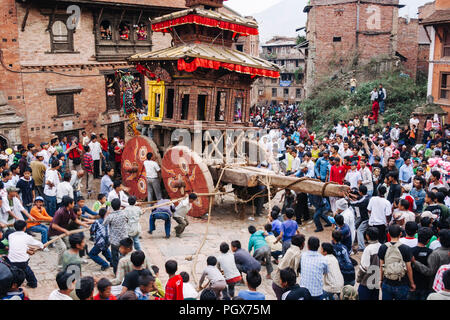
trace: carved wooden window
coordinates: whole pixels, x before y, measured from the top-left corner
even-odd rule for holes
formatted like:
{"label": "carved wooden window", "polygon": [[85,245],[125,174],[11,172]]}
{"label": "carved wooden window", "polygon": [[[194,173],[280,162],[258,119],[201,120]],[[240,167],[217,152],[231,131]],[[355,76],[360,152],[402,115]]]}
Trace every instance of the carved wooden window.
{"label": "carved wooden window", "polygon": [[74,114],[74,95],[72,94],[59,94],[61,95],[56,95],[57,111],[58,116],[63,115],[67,115]]}
{"label": "carved wooden window", "polygon": [[445,28],[444,30],[443,47],[443,57],[450,57],[450,30],[449,28]]}
{"label": "carved wooden window", "polygon": [[272,97],[276,97],[277,95],[277,88],[272,88]]}
{"label": "carved wooden window", "polygon": [[450,100],[450,73],[443,73],[441,74],[440,85],[440,99]]}
{"label": "carved wooden window", "polygon": [[69,30],[66,25],[66,21],[62,18],[54,21],[50,29],[51,49],[52,52],[74,52],[73,39],[73,30]]}

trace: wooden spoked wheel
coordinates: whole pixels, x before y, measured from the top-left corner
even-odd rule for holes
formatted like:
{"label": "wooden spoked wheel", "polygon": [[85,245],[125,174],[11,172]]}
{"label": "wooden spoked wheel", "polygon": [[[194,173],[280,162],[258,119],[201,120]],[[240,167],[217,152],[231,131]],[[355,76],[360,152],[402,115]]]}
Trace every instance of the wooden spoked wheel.
{"label": "wooden spoked wheel", "polygon": [[[167,150],[162,160],[162,177],[167,191],[171,199],[179,198],[191,193],[212,193],[214,190],[214,185],[212,177],[207,165],[203,161],[201,157],[195,152],[184,146],[176,146]],[[188,214],[194,217],[200,217],[207,213],[209,209],[209,204],[210,198],[207,196],[199,196],[193,204],[192,208]]]}
{"label": "wooden spoked wheel", "polygon": [[151,138],[143,136],[136,136],[126,142],[122,155],[121,168],[122,180],[122,184],[129,188],[128,194],[135,195],[137,199],[142,200],[147,197],[147,185],[145,168],[143,164],[147,157],[147,153],[149,152],[153,153],[153,159],[161,166],[161,158],[156,145]]}

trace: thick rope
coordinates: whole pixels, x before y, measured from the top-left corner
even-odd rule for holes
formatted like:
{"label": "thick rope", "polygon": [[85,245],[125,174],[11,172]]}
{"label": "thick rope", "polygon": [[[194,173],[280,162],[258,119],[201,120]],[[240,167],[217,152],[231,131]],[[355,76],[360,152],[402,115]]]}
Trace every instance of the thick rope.
{"label": "thick rope", "polygon": [[220,183],[221,181],[226,168],[230,166],[231,165],[227,165],[222,168],[222,170],[220,176],[215,187],[215,193],[211,194],[210,197],[208,216],[208,219],[205,232],[203,238],[202,242],[195,254],[194,259],[192,266],[191,272],[193,279],[196,284],[197,287],[199,283],[196,276],[196,267],[198,259],[198,256],[206,241],[207,236],[208,234],[211,217],[212,209],[212,204],[214,200],[214,196],[216,192],[217,195],[217,190],[219,189]]}

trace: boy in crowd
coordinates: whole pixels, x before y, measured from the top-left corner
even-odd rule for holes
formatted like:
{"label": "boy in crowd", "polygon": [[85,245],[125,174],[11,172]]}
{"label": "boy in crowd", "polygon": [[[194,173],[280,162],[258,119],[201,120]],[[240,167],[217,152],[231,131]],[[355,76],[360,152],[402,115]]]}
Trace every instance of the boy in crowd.
{"label": "boy in crowd", "polygon": [[[111,281],[114,286],[121,284],[126,274],[133,270],[133,264],[131,261],[131,256],[133,249],[133,242],[131,238],[128,237],[121,240],[119,244],[119,250],[121,257],[117,266],[116,278],[112,279]],[[145,256],[143,267],[145,269],[149,269],[150,265],[146,257]]]}
{"label": "boy in crowd", "polygon": [[116,273],[118,267],[119,255],[119,251],[120,241],[128,237],[127,223],[128,221],[126,214],[121,210],[120,211],[121,202],[119,198],[114,198],[111,202],[111,206],[114,211],[108,214],[104,220],[103,225],[108,227],[109,235],[109,241],[111,245],[111,264],[115,273]]}
{"label": "boy in crowd", "polygon": [[254,248],[253,257],[261,263],[265,264],[267,270],[267,274],[266,278],[271,280],[271,274],[273,270],[271,259],[271,250],[266,241],[264,237],[264,231],[257,231],[254,226],[248,226],[248,230],[251,235],[249,241],[248,250],[250,254]]}
{"label": "boy in crowd", "polygon": [[271,252],[271,256],[275,259],[275,263],[278,264],[278,259],[282,252],[282,246],[280,243],[276,243],[276,239],[273,233],[272,232],[272,226],[271,224],[267,224],[264,226],[265,230],[265,234],[264,232],[265,239],[270,248]]}
{"label": "boy in crowd", "polygon": [[106,278],[101,278],[97,283],[97,287],[98,293],[95,297],[94,295],[94,300],[117,300],[117,298],[111,293],[112,283]]}
{"label": "boy in crowd", "polygon": [[[111,257],[111,253],[109,249],[108,227],[103,225],[104,219],[107,212],[106,208],[101,208],[99,211],[100,218],[94,222],[91,226],[90,231],[94,238],[94,245],[88,254],[91,259],[95,262],[101,266],[101,270],[103,271],[110,267]],[[98,256],[101,252],[108,262],[105,261]]]}
{"label": "boy in crowd", "polygon": [[128,290],[132,291],[136,290],[139,286],[139,277],[143,275],[152,275],[151,270],[144,268],[145,256],[144,251],[139,250],[132,253],[130,260],[133,266],[133,270],[125,275],[124,280],[122,284],[122,291],[120,295],[124,294]]}
{"label": "boy in crowd", "polygon": [[[53,218],[49,216],[44,206],[44,200],[41,196],[35,197],[35,204],[30,211],[30,215],[36,220],[46,221],[51,222]],[[49,230],[48,227],[38,222],[34,222],[30,220],[27,223],[27,230],[33,232],[37,232],[41,233],[41,241],[44,245],[48,240],[48,234]],[[48,251],[48,248],[44,248],[44,251]]]}
{"label": "boy in crowd", "polygon": [[165,295],[164,300],[184,300],[183,293],[183,280],[181,276],[176,274],[177,268],[178,268],[176,260],[168,260],[165,264],[166,273],[168,274],[169,278],[166,285],[165,290]]}
{"label": "boy in crowd", "polygon": [[334,230],[332,233],[332,243],[334,254],[338,260],[338,264],[344,280],[344,285],[355,285],[355,271],[348,251],[346,247],[341,242],[343,237],[342,232],[338,230]]}
{"label": "boy in crowd", "polygon": [[70,249],[65,251],[62,256],[62,270],[71,273],[73,273],[72,269],[68,269],[69,265],[71,267],[75,266],[78,270],[77,274],[81,274],[81,267],[82,261],[80,257],[80,251],[84,251],[85,245],[84,235],[85,234],[81,233],[70,234],[69,239]]}
{"label": "boy in crowd", "polygon": [[[56,211],[52,221],[49,228],[49,237],[58,236],[64,233],[64,234],[68,235],[70,222],[74,223],[85,228],[89,227],[87,223],[82,222],[74,212],[73,210],[74,206],[74,202],[73,199],[65,195],[62,200],[63,206]],[[61,269],[62,267],[62,256],[64,252],[68,246],[68,237],[64,237],[59,239],[55,242],[55,247],[57,251],[58,255],[58,264]]]}
{"label": "boy in crowd", "polygon": [[415,236],[418,230],[418,226],[415,222],[411,221],[407,221],[409,222],[406,222],[405,227],[406,237],[404,237],[400,238],[400,242],[412,248],[416,247],[418,243],[418,239]]}
{"label": "boy in crowd", "polygon": [[156,265],[152,265],[151,268],[153,272],[155,279],[155,286],[156,290],[153,292],[152,293],[153,296],[161,298],[164,298],[165,294],[165,292],[160,279],[159,278],[159,269]]}
{"label": "boy in crowd", "polygon": [[106,208],[111,205],[109,201],[108,203],[106,200],[106,195],[102,193],[101,193],[97,195],[97,200],[94,204],[92,208],[92,211],[95,212],[100,212],[98,211],[102,208]]}
{"label": "boy in crowd", "polygon": [[293,208],[288,208],[287,210],[286,208],[285,220],[282,224],[280,234],[277,238],[277,239],[276,243],[282,240],[282,254],[284,255],[285,253],[289,248],[291,244],[291,240],[292,238],[295,234],[299,234],[297,222],[294,219],[295,212]]}
{"label": "boy in crowd", "polygon": [[382,279],[382,300],[406,300],[410,289],[415,290],[415,286],[411,264],[411,249],[406,245],[402,244],[399,240],[401,232],[401,227],[398,225],[391,225],[389,228],[389,233],[391,241],[384,244],[380,247],[378,254],[380,261],[380,279]]}
{"label": "boy in crowd", "polygon": [[16,187],[20,190],[19,193],[20,194],[23,205],[28,212],[30,212],[33,204],[33,199],[35,198],[35,194],[34,187],[35,189],[34,181],[31,176],[32,172],[31,173],[31,168],[27,167],[23,170],[23,175],[19,180],[16,185]]}
{"label": "boy in crowd", "polygon": [[212,289],[216,296],[220,300],[221,292],[227,288],[227,285],[224,277],[216,266],[217,264],[217,259],[213,256],[209,256],[207,259],[207,267],[205,268],[199,281],[199,285],[198,290],[200,291],[207,287],[202,287],[203,281],[204,283],[205,278],[208,278],[209,282],[208,288]]}
{"label": "boy in crowd", "polygon": [[148,274],[144,274],[140,276],[139,276],[138,280],[139,286],[135,291],[138,300],[154,300],[156,299],[161,300],[156,297],[152,296],[152,294],[151,293],[155,291],[155,278],[152,276]]}
{"label": "boy in crowd", "polygon": [[190,283],[189,282],[190,278],[188,273],[186,272],[180,272],[180,276],[182,277],[183,281],[183,294],[184,300],[195,300],[198,298],[199,294],[192,284]]}
{"label": "boy in crowd", "polygon": [[244,291],[244,290],[239,291],[238,296],[245,300],[265,300],[265,296],[262,292],[257,292],[257,288],[261,285],[262,280],[261,276],[257,270],[252,270],[247,273],[247,278],[246,276],[248,290]]}
{"label": "boy in crowd", "polygon": [[30,300],[27,294],[21,286],[23,283],[25,279],[25,274],[23,270],[15,267],[13,267],[10,269],[12,273],[12,283],[10,288],[6,295],[1,298],[1,300]]}
{"label": "boy in crowd", "polygon": [[[72,273],[69,273],[64,271],[60,271],[56,276],[56,283],[57,281],[58,288],[51,292],[48,298],[48,300],[73,300],[71,297],[71,293],[75,288],[75,280],[73,277]],[[71,277],[73,279],[71,283],[69,285],[69,281]]]}
{"label": "boy in crowd", "polygon": [[282,297],[281,295],[281,300],[292,300],[296,301],[301,300],[311,300],[311,296],[308,289],[299,286],[296,282],[297,276],[295,272],[292,268],[285,268],[285,269],[280,270],[281,285],[284,290]]}
{"label": "boy in crowd", "polygon": [[359,300],[379,300],[379,290],[380,288],[379,283],[373,276],[374,272],[378,272],[379,268],[379,263],[378,252],[381,245],[377,238],[379,238],[378,231],[377,227],[369,227],[366,232],[365,237],[368,242],[368,244],[365,248],[362,255],[357,278],[357,282],[359,283],[358,290]]}
{"label": "boy in crowd", "polygon": [[324,300],[335,300],[338,298],[341,291],[344,286],[344,279],[338,260],[335,256],[335,251],[332,243],[322,243],[321,248],[321,254],[326,258],[328,267],[328,273],[324,277],[324,285],[323,290]]}
{"label": "boy in crowd", "polygon": [[141,208],[135,205],[136,203],[136,197],[131,195],[128,199],[129,206],[124,209],[124,212],[128,220],[127,228],[128,230],[128,236],[133,239],[134,245],[135,250],[141,250],[139,239],[141,228],[139,221],[139,218],[144,214]]}
{"label": "boy in crowd", "polygon": [[345,223],[344,222],[344,217],[339,214],[335,216],[336,230],[341,232],[341,236],[340,241],[346,248],[348,252],[348,254],[352,253],[352,241],[351,232],[349,226]]}
{"label": "boy in crowd", "polygon": [[261,267],[261,265],[259,261],[258,261],[253,257],[246,251],[241,248],[241,244],[240,241],[236,240],[231,242],[231,249],[234,254],[235,263],[238,270],[242,273],[247,273],[251,270],[255,270],[260,271]]}
{"label": "boy in crowd", "polygon": [[37,246],[42,250],[43,246],[42,242],[36,240],[25,232],[27,225],[25,221],[21,220],[17,220],[14,224],[14,228],[16,232],[10,234],[8,238],[9,248],[8,255],[6,261],[12,265],[24,271],[25,273],[28,287],[33,288],[37,288],[37,280],[32,270],[29,265],[29,246]]}
{"label": "boy in crowd", "polygon": [[218,262],[217,266],[223,273],[227,284],[227,288],[222,291],[224,298],[228,297],[233,298],[234,296],[234,289],[236,284],[242,280],[241,274],[236,266],[234,255],[229,251],[229,246],[226,242],[222,242],[220,246],[221,255],[217,258]]}
{"label": "boy in crowd", "polygon": [[320,240],[315,237],[310,237],[308,240],[308,251],[303,253],[300,258],[300,286],[308,289],[310,293],[313,300],[323,300],[323,275],[328,274],[328,265],[326,260],[318,251],[320,244]]}
{"label": "boy in crowd", "polygon": [[[428,258],[433,251],[426,246],[433,234],[432,229],[425,227],[418,230],[418,237],[416,240],[416,246],[412,247],[411,253],[415,260],[421,263],[426,266],[428,266]],[[410,291],[408,295],[408,300],[425,300],[431,292],[430,287],[431,277],[423,274],[420,271],[413,268],[413,276],[416,286],[416,291]]]}

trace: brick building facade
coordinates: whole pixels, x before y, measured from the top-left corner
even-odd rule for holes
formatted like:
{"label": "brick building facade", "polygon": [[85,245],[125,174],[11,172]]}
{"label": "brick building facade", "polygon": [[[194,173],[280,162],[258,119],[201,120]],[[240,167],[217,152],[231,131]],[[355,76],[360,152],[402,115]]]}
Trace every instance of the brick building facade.
{"label": "brick building facade", "polygon": [[[308,16],[306,28],[308,48],[306,84],[307,96],[315,85],[325,78],[340,70],[351,70],[356,65],[362,65],[374,60],[378,59],[384,63],[382,70],[388,69],[399,57],[401,61],[408,62],[407,66],[410,70],[410,75],[415,75],[417,56],[416,44],[411,52],[409,44],[418,42],[412,40],[414,36],[414,30],[418,29],[417,21],[412,20],[408,23],[398,17],[399,8],[403,7],[398,0],[311,0],[304,9]],[[405,38],[403,38],[402,32],[405,32]]]}
{"label": "brick building facade", "polygon": [[[10,145],[32,143],[37,144],[54,136],[79,136],[81,130],[98,133],[107,133],[110,137],[114,132],[125,133],[125,119],[121,113],[120,90],[116,80],[108,96],[107,87],[108,81],[113,80],[118,69],[126,69],[130,66],[125,62],[125,58],[135,53],[145,52],[169,46],[172,39],[170,35],[152,34],[150,30],[150,19],[168,13],[185,8],[185,0],[157,0],[149,2],[144,0],[104,0],[86,1],[60,0],[25,1],[1,0],[0,15],[4,21],[0,30],[2,67],[0,69],[0,90],[7,99],[8,105],[14,109],[17,114],[7,113],[16,117],[16,122],[23,118],[19,136],[15,135],[13,124],[11,129],[0,127],[0,140],[5,140]],[[74,30],[70,30],[68,22],[71,14],[66,11],[69,5],[77,5],[81,10],[80,18]],[[139,80],[142,76],[129,68]],[[143,78],[141,80],[142,87],[145,92]],[[4,107],[0,105],[0,114]]]}
{"label": "brick building facade", "polygon": [[304,97],[304,91],[305,55],[304,49],[298,48],[296,42],[297,38],[293,37],[284,37],[276,36],[262,45],[262,49],[261,58],[268,60],[278,65],[281,70],[280,75],[280,79],[259,78],[255,83],[258,90],[258,105],[264,105],[291,104],[299,104]]}
{"label": "brick building facade", "polygon": [[425,29],[431,40],[429,58],[428,90],[427,95],[433,96],[434,102],[440,106],[447,114],[446,122],[450,122],[450,1],[446,0],[435,0],[432,12],[425,18],[421,20],[421,24]]}

